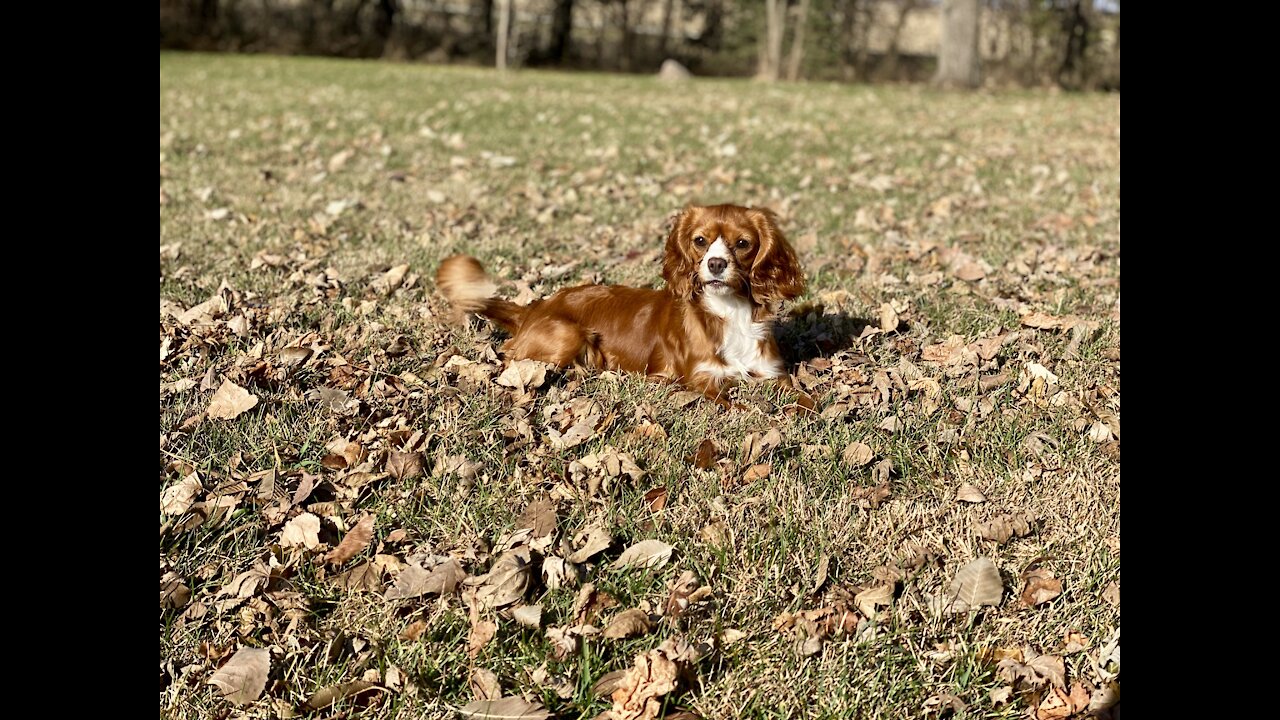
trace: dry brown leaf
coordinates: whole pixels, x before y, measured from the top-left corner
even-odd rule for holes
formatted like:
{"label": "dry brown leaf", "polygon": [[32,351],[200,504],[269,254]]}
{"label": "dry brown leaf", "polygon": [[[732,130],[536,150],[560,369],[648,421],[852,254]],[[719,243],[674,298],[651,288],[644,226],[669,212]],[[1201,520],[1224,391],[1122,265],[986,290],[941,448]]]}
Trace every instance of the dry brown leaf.
{"label": "dry brown leaf", "polygon": [[591,688],[591,694],[597,698],[601,698],[611,695],[620,685],[627,672],[626,670],[617,670],[605,674],[599,678],[593,684]]}
{"label": "dry brown leaf", "polygon": [[554,590],[564,586],[572,586],[578,582],[578,572],[576,566],[571,563],[567,563],[563,558],[553,557],[548,557],[543,560],[542,567],[542,575],[545,586],[550,590]]}
{"label": "dry brown leaf", "polygon": [[662,708],[661,698],[676,689],[679,668],[676,663],[659,648],[638,656],[632,667],[628,669],[611,696],[613,703],[611,710],[614,720],[656,720]]}
{"label": "dry brown leaf", "polygon": [[1056,687],[1045,693],[1040,703],[1036,708],[1036,720],[1063,720],[1074,716],[1078,713],[1088,709],[1091,694],[1081,683],[1076,682],[1069,694]]}
{"label": "dry brown leaf", "polygon": [[423,474],[423,455],[419,452],[402,452],[390,450],[387,457],[386,470],[390,475],[398,480],[408,479]]}
{"label": "dry brown leaf", "polygon": [[1035,568],[1021,574],[1025,584],[1020,596],[1023,603],[1029,607],[1040,605],[1057,598],[1063,591],[1062,582],[1053,576],[1052,572],[1044,568]]}
{"label": "dry brown leaf", "polygon": [[518,696],[510,696],[494,700],[477,700],[457,710],[463,718],[474,718],[478,720],[547,720],[552,716],[541,704],[529,702]]}
{"label": "dry brown leaf", "polygon": [[996,672],[999,677],[1014,683],[1022,682],[1033,688],[1038,688],[1048,684],[1061,689],[1065,689],[1065,668],[1062,658],[1058,656],[1037,654],[1028,648],[1024,653],[1026,662],[1021,662],[1012,657],[1005,658],[998,663]]}
{"label": "dry brown leaf", "polygon": [[160,608],[165,609],[179,609],[183,607],[189,602],[191,595],[191,590],[176,573],[171,571],[165,573],[160,580]]}
{"label": "dry brown leaf", "polygon": [[690,605],[703,600],[710,596],[712,592],[710,588],[701,585],[701,582],[692,571],[686,570],[671,584],[671,591],[664,607],[665,614],[673,617],[678,616],[687,610]]}
{"label": "dry brown leaf", "polygon": [[770,475],[772,468],[770,462],[754,465],[747,469],[743,476],[743,482],[747,483],[766,478]]}
{"label": "dry brown leaf", "polygon": [[336,547],[325,556],[325,562],[340,565],[366,549],[372,540],[374,529],[374,515],[366,513],[344,537],[337,547]]}
{"label": "dry brown leaf", "polygon": [[850,489],[850,496],[861,508],[872,509],[878,508],[881,503],[891,495],[889,484],[885,482],[878,485],[870,487],[863,486]]}
{"label": "dry brown leaf", "polygon": [[977,487],[969,483],[963,483],[957,492],[956,500],[961,502],[974,503],[982,503],[987,501],[985,494]]}
{"label": "dry brown leaf", "polygon": [[400,639],[412,642],[418,640],[422,634],[427,629],[428,625],[426,621],[422,619],[418,619],[409,624],[398,636]]}
{"label": "dry brown leaf", "polygon": [[555,501],[545,497],[533,501],[525,509],[516,522],[516,529],[531,529],[530,539],[538,539],[549,535],[555,530],[557,523],[557,507]]}
{"label": "dry brown leaf", "polygon": [[663,486],[659,486],[647,491],[644,496],[644,501],[649,508],[651,512],[657,513],[665,508],[668,496],[668,489]]}
{"label": "dry brown leaf", "polygon": [[496,623],[490,620],[477,620],[472,623],[468,639],[468,656],[473,662],[481,651],[496,635],[497,627]]}
{"label": "dry brown leaf", "polygon": [[1014,537],[1024,537],[1031,533],[1032,521],[1030,516],[1024,513],[1017,514],[1003,514],[989,521],[976,524],[975,531],[979,537],[1002,544]]}
{"label": "dry brown leaf", "polygon": [[885,332],[893,332],[898,328],[900,321],[898,314],[890,303],[886,302],[881,304],[879,311],[879,315],[880,329]]}
{"label": "dry brown leaf", "polygon": [[387,590],[385,598],[390,600],[414,598],[426,594],[448,594],[453,592],[466,575],[459,563],[453,559],[449,559],[428,571],[416,565],[408,565],[400,572],[393,587]]}
{"label": "dry brown leaf", "polygon": [[502,553],[495,561],[486,575],[473,580],[480,586],[475,594],[483,607],[490,609],[499,608],[517,601],[523,597],[531,582],[531,552],[529,546],[519,546]]}
{"label": "dry brown leaf", "polygon": [[855,596],[854,603],[862,615],[869,618],[875,617],[877,607],[891,605],[894,597],[894,585],[882,585],[864,590]]}
{"label": "dry brown leaf", "polygon": [[469,683],[473,693],[478,700],[498,700],[502,695],[501,687],[497,674],[490,670],[476,667],[472,672]]}
{"label": "dry brown leaf", "polygon": [[304,512],[287,522],[282,531],[280,543],[283,547],[302,547],[308,549],[315,549],[319,544],[320,518],[308,512]]}
{"label": "dry brown leaf", "polygon": [[824,554],[819,561],[815,575],[815,580],[809,594],[813,595],[817,593],[827,581],[831,560],[830,555]]}
{"label": "dry brown leaf", "polygon": [[1105,588],[1102,594],[1103,600],[1114,607],[1120,607],[1120,587],[1119,583],[1113,581]]}
{"label": "dry brown leaf", "polygon": [[183,479],[167,488],[161,493],[160,502],[160,511],[167,515],[178,515],[186,512],[194,502],[196,497],[203,489],[197,474],[193,471]]}
{"label": "dry brown leaf", "polygon": [[611,566],[616,569],[621,569],[629,566],[636,565],[647,568],[660,568],[668,562],[674,549],[674,547],[656,539],[648,539],[634,544],[626,549]]}
{"label": "dry brown leaf", "polygon": [[578,549],[566,558],[569,563],[579,564],[585,562],[595,555],[603,551],[612,545],[613,539],[610,533],[599,525],[594,525],[575,536],[574,543]]}
{"label": "dry brown leaf", "polygon": [[855,441],[846,446],[842,452],[842,459],[846,465],[852,468],[859,468],[869,464],[874,457],[874,453],[870,446],[864,443]]}
{"label": "dry brown leaf", "polygon": [[546,381],[547,364],[536,360],[513,360],[499,377],[494,381],[499,385],[512,388],[521,393],[542,387]]}
{"label": "dry brown leaf", "polygon": [[999,606],[1003,595],[1003,586],[998,569],[991,559],[980,557],[966,565],[958,572],[950,587],[949,596],[951,600],[950,606],[953,612],[963,612],[976,609],[981,606]]}
{"label": "dry brown leaf", "polygon": [[603,630],[602,636],[607,639],[618,639],[634,637],[648,633],[652,628],[647,613],[639,609],[629,609],[615,616]]}
{"label": "dry brown leaf", "polygon": [[685,459],[697,468],[704,470],[713,468],[721,455],[719,450],[714,442],[709,438],[703,440],[698,446],[693,455]]}
{"label": "dry brown leaf", "polygon": [[375,692],[383,692],[387,690],[373,682],[365,680],[356,680],[323,688],[312,694],[304,703],[304,708],[310,710],[318,710],[329,706],[342,699]]}
{"label": "dry brown leaf", "polygon": [[389,295],[399,288],[404,282],[410,266],[407,264],[401,264],[391,268],[374,280],[371,284],[371,288],[377,293],[383,295]]}
{"label": "dry brown leaf", "polygon": [[532,628],[537,629],[541,628],[542,608],[540,605],[524,605],[511,610],[511,618],[521,625]]}
{"label": "dry brown leaf", "polygon": [[208,417],[218,419],[232,419],[257,406],[258,398],[229,380],[225,379],[222,384],[211,398],[207,413]]}
{"label": "dry brown leaf", "polygon": [[572,610],[572,614],[578,625],[584,625],[590,623],[599,612],[617,605],[617,601],[607,592],[597,590],[595,584],[587,581],[580,589],[576,596]]}
{"label": "dry brown leaf", "polygon": [[365,591],[376,592],[382,589],[382,570],[374,562],[365,562],[354,567],[350,570],[335,577],[335,585],[351,592]]}
{"label": "dry brown leaf", "polygon": [[218,687],[224,697],[235,705],[242,705],[256,701],[261,695],[265,687],[270,668],[270,654],[268,650],[257,648],[240,648],[206,683]]}

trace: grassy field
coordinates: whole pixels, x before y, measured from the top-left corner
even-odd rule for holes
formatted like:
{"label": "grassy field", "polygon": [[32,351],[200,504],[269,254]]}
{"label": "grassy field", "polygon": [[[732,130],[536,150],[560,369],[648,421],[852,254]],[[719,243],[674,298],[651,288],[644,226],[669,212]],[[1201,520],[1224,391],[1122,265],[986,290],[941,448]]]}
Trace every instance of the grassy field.
{"label": "grassy field", "polygon": [[[948,94],[912,88],[707,81],[668,85],[646,78],[478,70],[330,60],[161,54],[160,61],[160,713],[162,717],[457,717],[454,709],[488,696],[521,696],[561,718],[591,718],[612,708],[719,718],[1065,717],[1118,693],[1120,458],[1120,103],[1117,95]],[[818,400],[819,416],[791,416],[767,389],[737,390],[751,410],[730,412],[636,377],[573,370],[512,382],[496,352],[502,336],[481,323],[455,324],[431,280],[439,260],[458,251],[478,256],[511,297],[529,299],[584,281],[656,286],[667,220],[686,203],[758,204],[776,209],[810,276],[810,289],[778,326],[795,378]],[[672,691],[592,687],[664,645],[681,677]],[[981,594],[956,574],[979,557],[998,568],[995,605],[956,606]],[[672,546],[665,564],[618,566],[621,551],[644,539]],[[619,639],[622,611],[639,608],[648,618]]]}

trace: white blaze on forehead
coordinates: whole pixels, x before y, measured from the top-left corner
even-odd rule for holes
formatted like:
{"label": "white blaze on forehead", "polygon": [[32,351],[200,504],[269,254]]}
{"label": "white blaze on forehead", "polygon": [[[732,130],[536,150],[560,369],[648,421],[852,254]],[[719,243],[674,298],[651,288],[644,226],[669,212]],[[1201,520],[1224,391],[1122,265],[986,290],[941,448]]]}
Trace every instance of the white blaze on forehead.
{"label": "white blaze on forehead", "polygon": [[[704,280],[709,280],[714,276],[710,271],[708,263],[711,258],[721,258],[727,261],[731,260],[732,256],[727,245],[721,236],[717,238],[704,256],[700,264],[701,275]],[[728,267],[732,267],[731,261]]]}

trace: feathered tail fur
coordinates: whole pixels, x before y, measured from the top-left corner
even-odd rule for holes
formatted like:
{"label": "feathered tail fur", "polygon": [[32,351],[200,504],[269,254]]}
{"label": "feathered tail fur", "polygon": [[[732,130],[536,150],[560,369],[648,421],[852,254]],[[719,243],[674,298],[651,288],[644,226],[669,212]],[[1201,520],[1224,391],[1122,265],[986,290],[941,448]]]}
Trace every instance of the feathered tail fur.
{"label": "feathered tail fur", "polygon": [[475,258],[464,255],[456,255],[443,260],[436,274],[437,286],[453,308],[462,313],[475,313],[492,320],[509,333],[516,334],[528,309],[506,300],[496,298],[497,286],[486,274],[482,266]]}

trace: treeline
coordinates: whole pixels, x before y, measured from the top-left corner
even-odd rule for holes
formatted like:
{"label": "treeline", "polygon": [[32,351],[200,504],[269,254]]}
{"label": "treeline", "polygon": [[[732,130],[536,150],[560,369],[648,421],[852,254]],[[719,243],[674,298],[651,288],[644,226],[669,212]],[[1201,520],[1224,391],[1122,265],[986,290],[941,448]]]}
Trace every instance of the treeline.
{"label": "treeline", "polygon": [[[160,0],[160,44],[162,48],[325,55],[493,64],[501,46],[507,66],[555,67],[653,73],[669,57],[702,75],[754,75],[766,78],[888,82],[929,80],[937,68],[943,8],[938,0],[500,0]],[[1033,86],[1055,84],[1068,89],[1119,89],[1120,43],[1119,0],[969,0],[979,11],[978,53],[984,82]]]}

